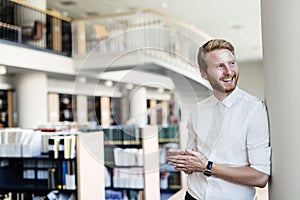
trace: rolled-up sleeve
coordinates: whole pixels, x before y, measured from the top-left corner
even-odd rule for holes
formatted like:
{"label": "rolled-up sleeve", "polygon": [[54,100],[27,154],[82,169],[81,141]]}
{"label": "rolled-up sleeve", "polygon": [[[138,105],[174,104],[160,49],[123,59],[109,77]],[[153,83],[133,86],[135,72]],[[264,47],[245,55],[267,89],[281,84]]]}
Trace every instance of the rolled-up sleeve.
{"label": "rolled-up sleeve", "polygon": [[255,107],[249,118],[249,124],[247,136],[247,142],[248,156],[249,162],[251,167],[255,168],[255,169],[270,175],[271,171],[271,150],[269,132],[269,126],[268,117],[267,113],[266,108],[263,102],[259,102]]}

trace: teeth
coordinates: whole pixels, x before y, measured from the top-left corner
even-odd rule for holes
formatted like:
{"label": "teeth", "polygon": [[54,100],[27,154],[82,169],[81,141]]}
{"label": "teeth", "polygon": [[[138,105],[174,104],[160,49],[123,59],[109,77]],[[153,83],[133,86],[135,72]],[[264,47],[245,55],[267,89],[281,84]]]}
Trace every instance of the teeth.
{"label": "teeth", "polygon": [[227,82],[228,82],[232,80],[232,78],[227,78],[229,79],[225,79],[222,81]]}

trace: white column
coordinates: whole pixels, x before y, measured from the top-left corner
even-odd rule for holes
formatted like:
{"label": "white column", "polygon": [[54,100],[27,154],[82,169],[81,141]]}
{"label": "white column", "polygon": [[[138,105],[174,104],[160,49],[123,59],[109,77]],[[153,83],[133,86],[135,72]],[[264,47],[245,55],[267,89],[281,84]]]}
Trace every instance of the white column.
{"label": "white column", "polygon": [[129,102],[130,100],[130,119],[133,123],[141,126],[146,125],[147,125],[147,105],[146,92],[146,88],[142,87],[132,91],[130,97]]}
{"label": "white column", "polygon": [[16,90],[18,101],[18,121],[19,127],[24,128],[35,128],[38,126],[47,122],[47,74],[40,72],[32,72],[30,73],[18,74],[16,78],[17,82],[16,86]]}
{"label": "white column", "polygon": [[152,125],[157,125],[157,101],[155,100],[150,100],[150,107],[149,111],[150,123]]}
{"label": "white column", "polygon": [[299,52],[300,36],[300,25],[299,21],[300,15],[299,9],[300,5],[300,1],[294,0],[290,1],[280,0],[261,0],[262,16],[263,44],[263,50],[264,59],[263,63],[265,78],[265,90],[266,102],[268,110],[270,123],[270,134],[272,149],[272,174],[269,186],[269,195],[271,200],[294,199],[298,199],[300,195],[300,161],[298,153],[300,152],[300,137],[299,128],[300,116],[299,118],[300,105],[299,101],[300,97],[299,86],[300,70],[299,66],[300,60]]}
{"label": "white column", "polygon": [[101,126],[104,127],[109,127],[111,125],[111,121],[109,120],[111,120],[110,103],[110,97],[101,97],[100,101],[101,111]]}

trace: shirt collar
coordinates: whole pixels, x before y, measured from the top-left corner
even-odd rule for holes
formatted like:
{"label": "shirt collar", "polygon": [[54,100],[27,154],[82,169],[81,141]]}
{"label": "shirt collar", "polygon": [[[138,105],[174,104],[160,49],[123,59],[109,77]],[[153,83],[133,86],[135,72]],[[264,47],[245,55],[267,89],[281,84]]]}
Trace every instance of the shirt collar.
{"label": "shirt collar", "polygon": [[[228,108],[229,108],[236,102],[238,95],[238,94],[240,90],[237,86],[232,92],[231,94],[226,97],[226,98],[219,102],[223,102],[221,103],[223,104]],[[212,105],[216,105],[219,101],[213,94],[211,99]]]}

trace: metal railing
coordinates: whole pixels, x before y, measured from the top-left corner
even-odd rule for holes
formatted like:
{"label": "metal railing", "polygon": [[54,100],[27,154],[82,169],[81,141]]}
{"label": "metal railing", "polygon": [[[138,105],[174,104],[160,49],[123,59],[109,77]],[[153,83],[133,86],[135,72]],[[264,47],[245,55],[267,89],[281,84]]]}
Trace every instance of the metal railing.
{"label": "metal railing", "polygon": [[40,9],[32,6],[22,1],[14,0],[2,0],[0,3],[0,40],[8,40],[20,44],[24,47],[34,48],[40,50],[46,50],[51,52],[60,54],[68,56],[71,56],[72,50],[72,44],[71,21],[70,19],[59,15],[50,11]]}
{"label": "metal railing", "polygon": [[73,42],[73,56],[84,56],[90,53],[97,53],[102,55],[109,54],[133,51],[139,51],[146,55],[154,57],[161,60],[181,65],[194,65],[196,60],[196,56],[199,46],[205,41],[211,37],[200,30],[175,18],[153,10],[143,10],[145,11],[122,14],[115,14],[77,20],[73,20],[72,24]]}

